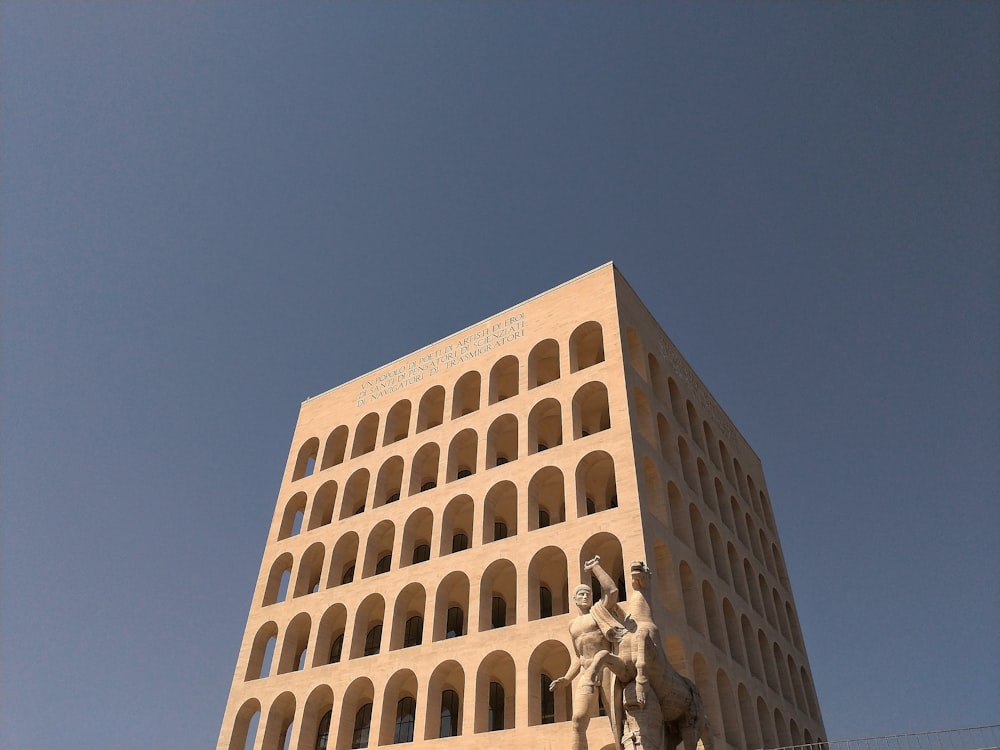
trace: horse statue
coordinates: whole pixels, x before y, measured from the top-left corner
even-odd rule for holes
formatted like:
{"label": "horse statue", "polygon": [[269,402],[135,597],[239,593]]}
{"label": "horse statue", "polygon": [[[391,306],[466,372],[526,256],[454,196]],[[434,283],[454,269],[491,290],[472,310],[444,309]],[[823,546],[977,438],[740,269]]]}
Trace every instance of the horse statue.
{"label": "horse statue", "polygon": [[[653,620],[648,595],[651,573],[644,561],[636,561],[630,567],[633,591],[628,600],[629,611],[616,655],[605,649],[597,654],[590,669],[596,678],[606,667],[615,677],[612,717],[616,739],[623,750],[674,750],[682,740],[685,750],[696,750],[700,738],[704,750],[712,750],[712,739],[701,696],[695,684],[677,672],[667,659],[657,626]],[[614,715],[619,707],[622,715]]]}

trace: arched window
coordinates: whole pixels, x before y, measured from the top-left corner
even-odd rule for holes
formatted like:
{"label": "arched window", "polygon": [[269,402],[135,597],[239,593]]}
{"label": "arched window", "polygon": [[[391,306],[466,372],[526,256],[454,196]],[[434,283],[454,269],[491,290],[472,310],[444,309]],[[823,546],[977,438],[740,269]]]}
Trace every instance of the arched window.
{"label": "arched window", "polygon": [[332,717],[332,710],[327,712],[320,721],[317,731],[317,737],[315,745],[315,750],[327,750],[328,745],[330,728]]}
{"label": "arched window", "polygon": [[503,685],[497,682],[490,682],[487,731],[496,731],[504,729],[504,711],[505,695]]}
{"label": "arched window", "polygon": [[500,596],[493,596],[492,600],[491,623],[493,628],[498,628],[505,627],[507,623],[507,607],[505,599]]}
{"label": "arched window", "polygon": [[414,615],[407,619],[404,631],[404,639],[403,646],[404,648],[421,645],[422,641],[423,623],[423,617],[419,615]]}
{"label": "arched window", "polygon": [[538,528],[543,528],[548,527],[551,523],[550,515],[547,510],[543,509],[539,509],[538,514]]}
{"label": "arched window", "polygon": [[400,699],[397,703],[394,737],[393,743],[413,742],[416,702],[413,697],[407,696]]}
{"label": "arched window", "polygon": [[362,749],[368,747],[371,724],[372,707],[372,703],[368,703],[359,708],[355,716],[355,719],[351,746],[352,750]]}
{"label": "arched window", "polygon": [[459,700],[457,692],[451,689],[446,689],[441,694],[441,702],[439,736],[443,738],[457,736],[460,734],[459,711]]}
{"label": "arched window", "polygon": [[446,633],[445,638],[461,637],[464,633],[464,614],[461,607],[453,606],[448,609],[447,614]]}
{"label": "arched window", "polygon": [[341,584],[346,584],[351,582],[354,580],[355,570],[355,565],[350,563],[345,569],[341,580]]}
{"label": "arched window", "polygon": [[494,541],[505,539],[508,535],[508,528],[506,523],[502,521],[496,521],[494,524]]}
{"label": "arched window", "polygon": [[452,552],[458,552],[469,548],[469,543],[468,536],[462,532],[457,532],[452,539]]}
{"label": "arched window", "polygon": [[334,640],[331,645],[328,662],[330,664],[338,663],[341,661],[344,641],[344,634],[340,633]]}
{"label": "arched window", "polygon": [[540,678],[540,708],[541,724],[548,724],[555,723],[555,694],[549,690],[549,686],[552,681],[551,677],[545,673],[541,673]]}
{"label": "arched window", "polygon": [[375,572],[376,575],[388,572],[390,570],[391,562],[391,552],[380,557],[376,563]]}
{"label": "arched window", "polygon": [[363,655],[366,656],[379,654],[382,636],[382,623],[377,623],[369,630],[366,636]]}
{"label": "arched window", "polygon": [[414,548],[412,562],[414,564],[427,561],[430,557],[430,546],[427,544],[419,544]]}
{"label": "arched window", "polygon": [[553,616],[553,599],[551,590],[545,586],[541,586],[539,589],[539,618],[545,618]]}

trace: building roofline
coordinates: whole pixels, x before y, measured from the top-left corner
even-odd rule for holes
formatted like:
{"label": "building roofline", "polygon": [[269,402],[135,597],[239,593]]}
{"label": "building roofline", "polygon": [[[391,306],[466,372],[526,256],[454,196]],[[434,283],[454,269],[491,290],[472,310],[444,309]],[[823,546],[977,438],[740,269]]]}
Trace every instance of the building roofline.
{"label": "building roofline", "polygon": [[611,260],[601,265],[524,300],[515,303],[506,308],[440,338],[357,376],[302,401],[303,405],[354,382],[363,379],[402,361],[410,359],[415,354],[420,351],[448,341],[471,329],[475,329],[490,320],[513,310],[518,307],[534,301],[610,267],[620,275],[621,273]]}

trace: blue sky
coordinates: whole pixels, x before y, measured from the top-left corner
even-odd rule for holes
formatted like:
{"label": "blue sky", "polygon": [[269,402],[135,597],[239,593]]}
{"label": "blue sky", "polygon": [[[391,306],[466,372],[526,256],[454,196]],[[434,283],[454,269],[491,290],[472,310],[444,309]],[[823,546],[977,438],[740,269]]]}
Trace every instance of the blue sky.
{"label": "blue sky", "polygon": [[1000,202],[1000,5],[986,2],[403,3],[7,2],[0,5],[0,514],[0,745],[7,750],[189,750],[214,746],[299,402],[613,259],[762,458],[828,733],[833,739],[1000,721],[998,541],[998,206]]}

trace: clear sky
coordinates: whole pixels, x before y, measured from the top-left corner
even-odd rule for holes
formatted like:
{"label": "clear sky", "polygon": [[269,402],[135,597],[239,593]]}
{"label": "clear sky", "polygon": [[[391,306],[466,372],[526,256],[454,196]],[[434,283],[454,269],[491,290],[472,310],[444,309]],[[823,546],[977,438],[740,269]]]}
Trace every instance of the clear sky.
{"label": "clear sky", "polygon": [[998,206],[1000,202],[1000,4],[993,2],[295,2],[6,2],[0,4],[0,449],[0,746],[6,750],[195,750],[215,744],[299,402],[613,259],[762,458],[828,733],[833,739],[1000,721],[1000,586],[998,582]]}

